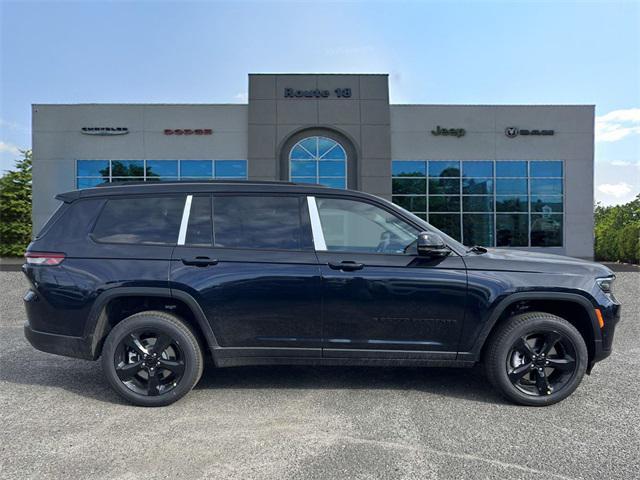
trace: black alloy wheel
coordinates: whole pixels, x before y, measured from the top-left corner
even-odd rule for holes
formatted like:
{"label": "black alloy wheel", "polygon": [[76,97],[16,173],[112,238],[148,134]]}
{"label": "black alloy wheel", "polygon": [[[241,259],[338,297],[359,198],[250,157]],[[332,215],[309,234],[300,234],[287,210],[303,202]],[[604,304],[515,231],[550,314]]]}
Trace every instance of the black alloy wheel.
{"label": "black alloy wheel", "polygon": [[164,394],[176,387],[182,378],[185,367],[184,355],[178,341],[165,332],[149,329],[141,329],[130,333],[122,339],[118,345],[114,359],[114,366],[118,377],[125,386],[138,394],[152,396]]}
{"label": "black alloy wheel", "polygon": [[484,353],[483,360],[486,376],[494,387],[513,402],[530,406],[548,406],[563,400],[573,393],[581,382],[588,364],[588,353],[585,341],[579,331],[568,321],[555,315],[544,312],[528,312],[513,316],[500,324],[488,340]]}
{"label": "black alloy wheel", "polygon": [[576,348],[571,339],[567,336],[557,331],[542,331],[520,337],[515,341],[507,357],[506,368],[509,379],[514,386],[525,394],[537,396],[545,396],[559,391],[569,383],[577,368],[576,353]]}
{"label": "black alloy wheel", "polygon": [[102,363],[106,378],[114,390],[131,403],[142,406],[161,406],[173,403],[190,391],[199,380],[203,370],[203,359],[202,350],[196,337],[189,325],[173,314],[162,311],[145,311],[133,315],[116,324],[107,337],[102,350]]}

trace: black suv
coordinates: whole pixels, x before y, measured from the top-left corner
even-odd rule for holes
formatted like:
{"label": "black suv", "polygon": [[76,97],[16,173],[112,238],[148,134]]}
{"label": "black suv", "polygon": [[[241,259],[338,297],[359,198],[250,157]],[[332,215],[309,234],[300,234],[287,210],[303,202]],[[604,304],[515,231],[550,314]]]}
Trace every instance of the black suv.
{"label": "black suv", "polygon": [[196,386],[203,370],[203,355],[210,354],[216,367],[275,364],[454,366],[468,368],[481,362],[491,383],[508,398],[524,405],[547,406],[570,396],[595,363],[609,355],[620,308],[612,293],[613,273],[599,264],[554,255],[476,247],[468,248],[412,214],[387,201],[364,193],[291,183],[212,181],[114,185],[66,193],[57,197],[63,203],[28,248],[23,270],[32,285],[24,298],[28,319],[24,333],[33,346],[43,351],[91,360],[101,357],[105,375],[114,389],[129,401],[144,406],[170,405]]}

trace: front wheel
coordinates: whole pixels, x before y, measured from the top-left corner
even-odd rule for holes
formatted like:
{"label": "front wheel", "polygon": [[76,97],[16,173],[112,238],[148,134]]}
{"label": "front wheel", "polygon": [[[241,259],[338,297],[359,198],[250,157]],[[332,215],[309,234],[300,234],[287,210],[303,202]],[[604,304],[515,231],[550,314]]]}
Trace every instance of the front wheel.
{"label": "front wheel", "polygon": [[574,392],[581,382],[587,368],[588,356],[587,348],[583,338],[576,328],[567,321],[554,315],[542,312],[530,312],[514,316],[507,320],[490,338],[484,358],[484,365],[486,374],[491,383],[507,398],[519,404],[533,406],[546,406],[562,401]]}
{"label": "front wheel", "polygon": [[160,311],[145,311],[133,315],[118,323],[110,332],[105,342],[102,353],[102,366],[108,381],[114,390],[131,403],[141,406],[163,406],[175,402],[191,390],[199,380],[203,370],[203,358],[201,349],[195,336],[188,326],[174,315]]}

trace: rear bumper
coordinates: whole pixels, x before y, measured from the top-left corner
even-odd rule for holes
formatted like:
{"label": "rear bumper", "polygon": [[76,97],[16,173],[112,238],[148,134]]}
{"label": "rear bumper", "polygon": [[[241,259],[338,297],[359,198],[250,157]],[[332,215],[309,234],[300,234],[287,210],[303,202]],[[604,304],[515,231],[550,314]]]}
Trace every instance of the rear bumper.
{"label": "rear bumper", "polygon": [[27,322],[24,327],[25,336],[31,345],[38,350],[45,352],[65,356],[93,360],[91,350],[86,341],[81,337],[75,337],[49,333],[33,330]]}

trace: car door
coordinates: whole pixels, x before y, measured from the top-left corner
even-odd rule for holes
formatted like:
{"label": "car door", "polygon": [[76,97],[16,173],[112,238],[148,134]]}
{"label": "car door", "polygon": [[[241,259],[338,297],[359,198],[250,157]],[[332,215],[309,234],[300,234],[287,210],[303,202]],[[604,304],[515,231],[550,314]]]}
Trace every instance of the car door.
{"label": "car door", "polygon": [[454,358],[464,317],[467,283],[463,259],[453,252],[448,256],[436,259],[417,255],[415,241],[421,229],[396,215],[388,205],[367,200],[318,196],[309,200],[315,243],[322,276],[323,302],[323,356],[328,357],[354,356],[359,357],[405,357],[408,351],[414,351],[419,356],[429,356],[427,352],[434,352],[433,357],[445,359]]}
{"label": "car door", "polygon": [[181,289],[192,295],[201,306],[211,325],[218,344],[228,355],[253,356],[321,356],[320,273],[313,247],[305,196],[216,194],[212,196],[193,196],[185,232],[173,254],[171,270],[171,284],[173,289]]}

